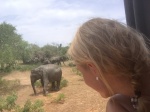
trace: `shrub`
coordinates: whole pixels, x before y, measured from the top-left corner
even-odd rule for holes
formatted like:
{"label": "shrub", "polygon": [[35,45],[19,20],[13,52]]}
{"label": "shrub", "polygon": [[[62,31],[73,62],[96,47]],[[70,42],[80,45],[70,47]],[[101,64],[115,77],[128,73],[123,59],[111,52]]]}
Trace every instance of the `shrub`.
{"label": "shrub", "polygon": [[38,64],[35,64],[31,65],[19,65],[14,69],[21,71],[25,71],[32,70],[34,68],[38,67],[40,65]]}
{"label": "shrub", "polygon": [[0,77],[0,95],[7,94],[11,93],[13,89],[15,92],[20,86],[20,81],[18,80],[6,80],[1,78],[3,77]]}
{"label": "shrub", "polygon": [[15,103],[17,99],[17,94],[13,93],[12,94],[8,96],[5,98],[0,97],[0,110],[1,112],[5,111],[9,112],[7,111],[13,112],[11,111],[16,112],[44,112],[44,109],[41,107],[45,104],[40,100],[37,100],[33,102],[33,103],[29,100],[26,101],[23,107],[21,107]]}
{"label": "shrub", "polygon": [[16,104],[15,103],[15,102],[17,99],[18,98],[16,93],[12,93],[12,95],[9,95],[6,99],[6,109],[9,110],[13,109]]}
{"label": "shrub", "polygon": [[15,106],[16,105],[15,102],[17,99],[17,94],[16,93],[12,93],[12,94],[8,96],[5,98],[0,97],[0,111],[2,112],[4,110],[8,110],[8,111],[12,110]]}
{"label": "shrub", "polygon": [[31,106],[32,104],[30,100],[27,100],[24,105],[24,106],[22,109],[21,108],[22,112],[30,112],[31,110]]}
{"label": "shrub", "polygon": [[68,65],[69,67],[73,67],[76,66],[73,62],[69,62]]}
{"label": "shrub", "polygon": [[21,110],[23,111],[21,112],[44,112],[44,109],[41,107],[45,104],[40,100],[37,100],[34,102],[33,103],[29,100],[27,100],[24,106]]}
{"label": "shrub", "polygon": [[61,92],[53,102],[58,103],[64,103],[65,95],[62,93]]}
{"label": "shrub", "polygon": [[2,97],[0,97],[0,112],[2,112],[6,105],[6,102],[4,98]]}
{"label": "shrub", "polygon": [[60,84],[60,88],[66,87],[68,85],[68,81],[66,79],[62,78]]}
{"label": "shrub", "polygon": [[34,85],[37,87],[42,87],[41,80],[37,80]]}
{"label": "shrub", "polygon": [[32,105],[32,110],[35,111],[40,112],[44,111],[41,107],[45,104],[40,100],[36,100]]}
{"label": "shrub", "polygon": [[46,97],[49,97],[50,99],[51,95],[50,93],[46,95],[48,96]]}
{"label": "shrub", "polygon": [[73,67],[72,70],[74,72],[78,75],[81,76],[83,76],[81,72],[75,67]]}

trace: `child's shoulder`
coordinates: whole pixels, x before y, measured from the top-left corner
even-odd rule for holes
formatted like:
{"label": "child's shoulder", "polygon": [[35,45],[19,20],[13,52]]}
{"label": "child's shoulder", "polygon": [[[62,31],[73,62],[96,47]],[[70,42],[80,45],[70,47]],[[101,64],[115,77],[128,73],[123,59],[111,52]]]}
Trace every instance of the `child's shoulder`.
{"label": "child's shoulder", "polygon": [[128,96],[123,95],[119,94],[118,94],[116,95],[115,95],[111,97],[110,98],[108,101],[106,109],[106,112],[136,112],[136,109],[134,109],[131,102],[131,98]]}

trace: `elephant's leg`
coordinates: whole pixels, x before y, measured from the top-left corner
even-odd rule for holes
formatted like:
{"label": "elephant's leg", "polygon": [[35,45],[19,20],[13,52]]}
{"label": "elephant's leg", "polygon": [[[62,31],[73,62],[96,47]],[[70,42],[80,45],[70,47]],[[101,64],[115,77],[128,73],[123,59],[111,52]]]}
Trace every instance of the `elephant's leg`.
{"label": "elephant's leg", "polygon": [[35,95],[38,94],[36,92],[34,83],[36,82],[32,81],[31,80],[31,84]]}
{"label": "elephant's leg", "polygon": [[54,91],[55,89],[55,81],[52,82],[52,86],[51,90]]}
{"label": "elephant's leg", "polygon": [[60,87],[60,81],[57,81],[56,91],[58,91]]}
{"label": "elephant's leg", "polygon": [[44,81],[43,94],[46,95],[48,93],[47,88],[49,82],[48,79],[44,79],[46,80],[42,80]]}
{"label": "elephant's leg", "polygon": [[42,78],[41,81],[42,87],[44,87],[44,82]]}
{"label": "elephant's leg", "polygon": [[36,78],[31,75],[30,78],[32,87],[35,95],[38,94],[36,92],[35,85],[34,85],[37,80],[35,79]]}

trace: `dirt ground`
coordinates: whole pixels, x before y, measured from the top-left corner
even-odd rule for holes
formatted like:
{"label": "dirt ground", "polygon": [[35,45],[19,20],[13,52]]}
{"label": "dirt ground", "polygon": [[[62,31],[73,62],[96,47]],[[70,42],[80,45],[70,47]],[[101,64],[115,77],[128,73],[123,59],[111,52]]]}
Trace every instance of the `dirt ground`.
{"label": "dirt ground", "polygon": [[[36,96],[33,95],[33,90],[30,83],[30,71],[23,72],[19,72],[17,71],[10,74],[4,77],[6,79],[10,80],[19,79],[22,87],[23,88],[18,91],[18,97],[17,104],[21,105],[25,105],[24,104],[27,99],[29,99],[32,101],[36,100],[37,99],[42,100],[44,103],[44,108],[45,112],[105,112],[106,102],[107,104],[107,99],[102,98],[98,93],[89,87],[85,84],[83,79],[81,76],[77,75],[73,72],[71,67],[63,66],[62,69],[64,80],[65,78],[68,82],[68,86],[67,87],[63,87],[60,91],[56,92],[50,92],[48,96],[43,96],[42,91],[42,89],[36,88],[38,95]],[[54,99],[61,93],[65,95],[65,98],[63,103],[53,103]]]}

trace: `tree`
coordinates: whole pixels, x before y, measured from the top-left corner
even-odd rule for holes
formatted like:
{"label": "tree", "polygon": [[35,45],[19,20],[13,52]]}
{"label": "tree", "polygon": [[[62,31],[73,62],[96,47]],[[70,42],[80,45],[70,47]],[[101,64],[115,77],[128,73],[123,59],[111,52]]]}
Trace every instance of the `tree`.
{"label": "tree", "polygon": [[17,34],[16,32],[16,28],[10,24],[9,24],[5,22],[4,21],[1,25],[0,23],[0,61],[1,69],[4,69],[4,67],[9,67],[13,66],[14,62],[15,64],[16,59],[20,58],[19,57],[18,46],[20,46],[20,44],[22,41],[21,35]]}
{"label": "tree", "polygon": [[53,56],[57,55],[58,48],[56,47],[58,46],[48,44],[44,46],[40,49],[43,51],[46,58],[51,58]]}

